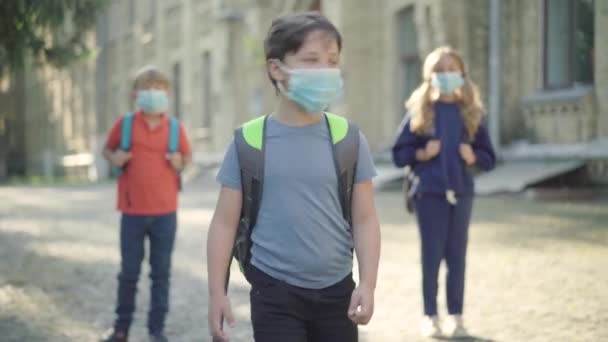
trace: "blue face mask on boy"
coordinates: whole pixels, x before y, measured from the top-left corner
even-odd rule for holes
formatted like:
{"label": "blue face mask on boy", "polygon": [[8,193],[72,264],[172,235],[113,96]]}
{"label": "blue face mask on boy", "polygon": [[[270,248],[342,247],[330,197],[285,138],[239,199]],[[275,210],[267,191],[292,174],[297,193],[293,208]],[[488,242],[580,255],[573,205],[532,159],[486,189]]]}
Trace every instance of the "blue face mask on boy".
{"label": "blue face mask on boy", "polygon": [[340,69],[336,68],[302,69],[290,69],[279,63],[282,70],[289,74],[288,89],[279,83],[278,86],[281,92],[286,96],[303,107],[306,112],[311,113],[318,113],[323,111],[342,94],[343,86],[343,81]]}
{"label": "blue face mask on boy", "polygon": [[142,90],[138,92],[136,100],[136,104],[144,113],[155,114],[165,113],[169,107],[169,102],[168,97],[165,91],[156,89],[148,89],[146,90]]}
{"label": "blue face mask on boy", "polygon": [[433,73],[431,80],[431,85],[435,88],[439,90],[440,94],[445,95],[450,95],[454,93],[457,89],[464,85],[464,78],[460,72],[442,72],[438,73]]}

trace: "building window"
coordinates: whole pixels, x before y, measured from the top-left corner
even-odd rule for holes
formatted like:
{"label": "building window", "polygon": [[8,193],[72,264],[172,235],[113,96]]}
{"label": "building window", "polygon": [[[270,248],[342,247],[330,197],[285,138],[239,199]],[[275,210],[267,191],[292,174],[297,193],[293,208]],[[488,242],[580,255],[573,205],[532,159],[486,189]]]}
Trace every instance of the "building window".
{"label": "building window", "polygon": [[133,26],[135,22],[135,18],[136,6],[135,0],[129,0],[128,5],[128,23],[129,27],[132,27]]}
{"label": "building window", "polygon": [[399,12],[397,20],[398,24],[398,32],[397,32],[399,60],[399,86],[400,92],[399,97],[400,101],[399,108],[399,117],[403,116],[403,103],[408,99],[411,94],[419,85],[421,81],[421,62],[418,50],[417,35],[416,27],[414,19],[414,8],[410,6]]}
{"label": "building window", "polygon": [[174,110],[173,114],[180,119],[181,113],[181,66],[179,62],[178,62],[173,65],[172,76],[173,74],[173,84],[174,106]]}
{"label": "building window", "polygon": [[578,84],[593,84],[594,21],[594,0],[545,0],[544,41],[544,85],[546,89],[555,89],[572,87]]}
{"label": "building window", "polygon": [[203,113],[202,128],[209,130],[212,124],[212,81],[212,64],[211,53],[207,51],[208,52],[204,52],[202,62],[202,88],[203,94],[202,101],[202,107]]}
{"label": "building window", "polygon": [[123,16],[124,12],[121,7],[122,3],[116,2],[111,2],[111,4],[105,13],[105,20],[109,23],[108,28],[108,40],[111,41],[118,39],[121,36],[124,24],[122,24]]}
{"label": "building window", "polygon": [[153,18],[156,16],[157,4],[157,0],[149,0],[148,8],[149,12],[149,18]]}

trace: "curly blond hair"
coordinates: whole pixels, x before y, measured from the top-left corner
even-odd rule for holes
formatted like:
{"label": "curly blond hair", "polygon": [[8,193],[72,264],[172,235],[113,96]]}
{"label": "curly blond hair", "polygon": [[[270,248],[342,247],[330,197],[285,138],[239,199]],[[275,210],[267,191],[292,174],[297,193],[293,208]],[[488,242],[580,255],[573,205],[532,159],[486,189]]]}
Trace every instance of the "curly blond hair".
{"label": "curly blond hair", "polygon": [[429,135],[434,126],[433,93],[435,91],[431,84],[431,77],[433,73],[437,71],[437,66],[442,59],[446,57],[452,58],[459,66],[463,74],[464,82],[463,86],[456,92],[457,102],[460,106],[465,126],[469,140],[473,140],[481,123],[485,111],[478,86],[469,78],[464,61],[460,54],[450,47],[444,46],[436,49],[429,54],[425,60],[423,68],[423,82],[412,94],[404,105],[411,115],[410,128],[412,132],[421,135]]}

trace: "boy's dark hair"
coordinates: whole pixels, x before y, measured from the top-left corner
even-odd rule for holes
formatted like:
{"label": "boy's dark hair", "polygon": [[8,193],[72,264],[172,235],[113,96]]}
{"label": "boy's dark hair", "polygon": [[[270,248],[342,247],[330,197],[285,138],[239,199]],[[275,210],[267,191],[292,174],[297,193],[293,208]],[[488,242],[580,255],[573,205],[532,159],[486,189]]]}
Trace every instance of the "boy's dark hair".
{"label": "boy's dark hair", "polygon": [[[301,48],[309,33],[316,31],[324,31],[334,36],[340,51],[342,47],[342,39],[341,35],[335,26],[324,16],[315,12],[308,12],[306,13],[299,13],[282,16],[274,19],[264,41],[264,48],[266,61],[274,59],[283,60],[287,53],[296,52]],[[277,87],[276,81],[269,75],[269,77],[276,89]]]}

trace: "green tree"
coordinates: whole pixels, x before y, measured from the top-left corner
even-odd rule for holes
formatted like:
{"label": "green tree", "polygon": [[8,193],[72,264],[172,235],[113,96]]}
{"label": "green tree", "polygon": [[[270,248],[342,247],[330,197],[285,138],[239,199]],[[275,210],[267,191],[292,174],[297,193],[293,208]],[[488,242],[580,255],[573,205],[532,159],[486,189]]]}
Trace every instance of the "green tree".
{"label": "green tree", "polygon": [[40,63],[46,63],[61,68],[78,59],[89,55],[94,47],[87,45],[87,35],[94,29],[98,17],[111,0],[0,0],[0,79],[10,76],[10,89],[0,89],[0,182],[6,180],[9,175],[25,175],[25,146],[26,126],[24,114],[24,107],[27,100],[24,80],[25,70]]}
{"label": "green tree", "polygon": [[14,70],[22,68],[30,56],[37,62],[46,62],[59,67],[64,66],[76,59],[85,56],[92,51],[92,47],[86,45],[86,34],[95,26],[98,16],[109,0],[1,0],[0,5],[0,66],[4,66]]}

